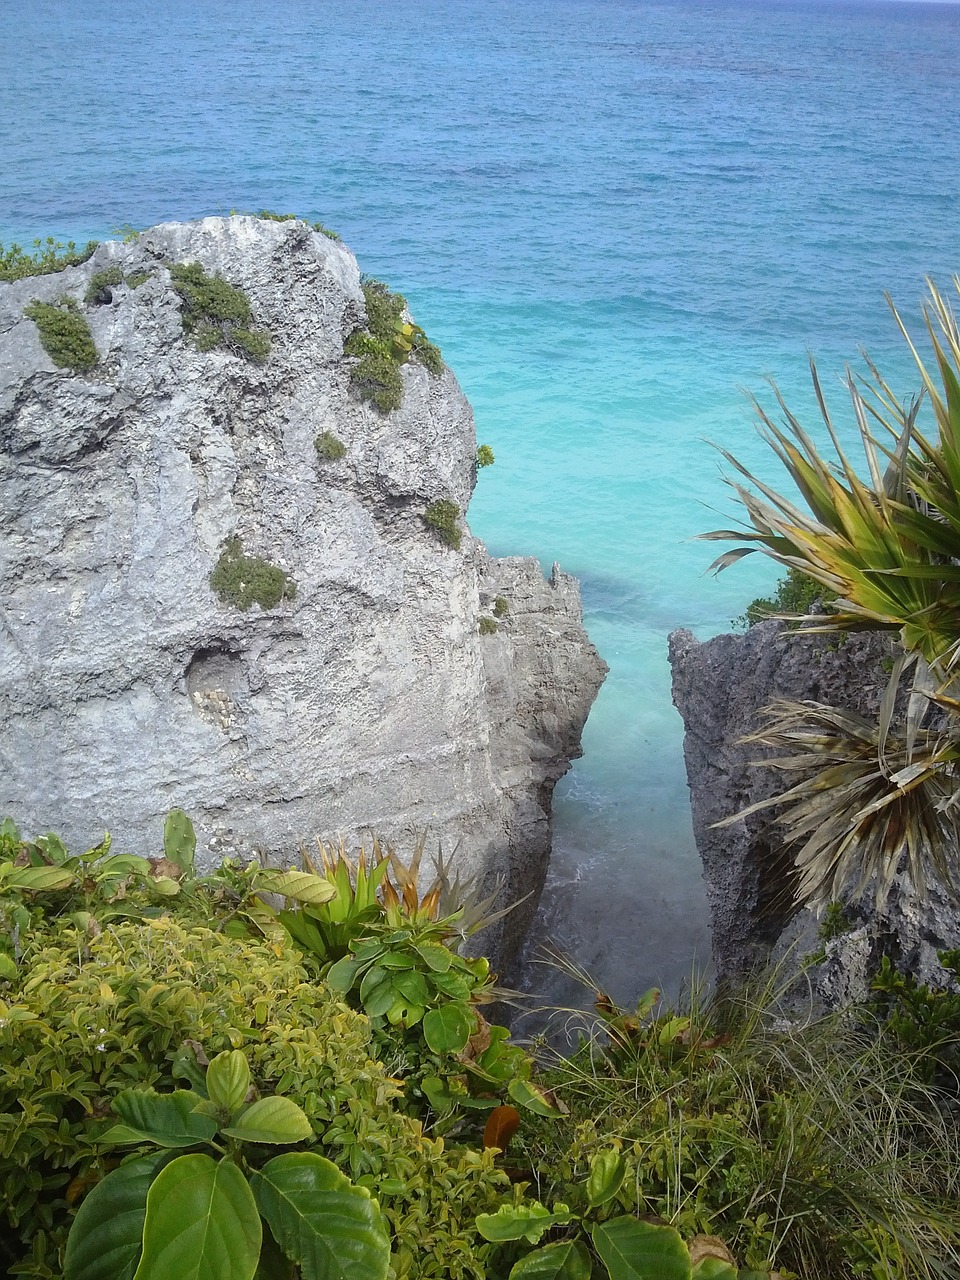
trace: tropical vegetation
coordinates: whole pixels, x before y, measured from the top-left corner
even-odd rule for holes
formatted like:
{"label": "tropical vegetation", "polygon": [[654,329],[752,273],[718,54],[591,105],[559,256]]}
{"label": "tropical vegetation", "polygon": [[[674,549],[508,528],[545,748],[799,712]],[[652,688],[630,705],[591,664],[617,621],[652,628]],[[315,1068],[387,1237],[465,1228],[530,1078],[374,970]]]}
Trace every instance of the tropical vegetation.
{"label": "tropical vegetation", "polygon": [[[742,544],[714,561],[718,572],[757,549],[823,587],[816,615],[793,615],[801,632],[880,630],[895,636],[901,650],[876,724],[849,710],[814,703],[775,703],[766,710],[767,724],[749,740],[773,753],[765,764],[800,778],[784,792],[730,819],[776,805],[784,840],[797,848],[797,899],[817,905],[871,888],[882,902],[899,870],[905,870],[915,890],[921,893],[930,875],[952,890],[960,828],[960,727],[956,680],[960,635],[960,331],[949,303],[932,283],[924,316],[933,362],[929,370],[895,309],[893,314],[918,366],[923,392],[902,404],[873,363],[865,380],[848,373],[847,387],[868,476],[862,480],[845,450],[814,364],[810,364],[819,410],[837,461],[829,461],[777,392],[781,424],[757,404],[763,435],[786,470],[804,505],[761,481],[729,452],[721,451],[740,478],[730,481],[749,519],[744,528],[717,530],[704,536]],[[900,693],[909,674],[910,689]]]}

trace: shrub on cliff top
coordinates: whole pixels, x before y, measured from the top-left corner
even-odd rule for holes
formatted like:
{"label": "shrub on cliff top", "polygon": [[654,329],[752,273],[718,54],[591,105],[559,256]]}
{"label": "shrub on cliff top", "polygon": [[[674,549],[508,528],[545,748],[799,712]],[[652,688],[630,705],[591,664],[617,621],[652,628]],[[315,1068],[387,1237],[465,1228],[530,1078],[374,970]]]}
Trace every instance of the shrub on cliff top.
{"label": "shrub on cliff top", "polygon": [[85,372],[95,367],[99,358],[89,327],[75,300],[64,296],[53,303],[34,301],[24,308],[24,315],[36,323],[42,346],[56,365],[77,372]]}
{"label": "shrub on cliff top", "polygon": [[380,281],[365,279],[362,284],[367,316],[367,327],[357,329],[345,340],[344,351],[346,355],[356,357],[358,362],[351,369],[351,380],[361,397],[371,401],[381,412],[386,413],[398,408],[401,402],[403,386],[399,368],[409,359],[414,357],[435,376],[443,372],[443,363],[439,348],[430,343],[421,327],[404,321],[405,300],[402,295],[392,292]]}
{"label": "shrub on cliff top", "polygon": [[184,333],[190,336],[201,352],[223,347],[261,364],[269,354],[271,342],[268,332],[251,328],[253,317],[249,302],[244,292],[220,277],[209,275],[198,261],[170,266],[171,283],[182,300],[182,324]]}
{"label": "shrub on cliff top", "polygon": [[11,281],[32,276],[61,272],[69,266],[82,264],[90,258],[98,246],[98,242],[90,241],[79,251],[72,240],[65,245],[49,237],[45,241],[38,239],[33,241],[34,253],[30,255],[14,242],[7,250],[0,243],[0,281]]}

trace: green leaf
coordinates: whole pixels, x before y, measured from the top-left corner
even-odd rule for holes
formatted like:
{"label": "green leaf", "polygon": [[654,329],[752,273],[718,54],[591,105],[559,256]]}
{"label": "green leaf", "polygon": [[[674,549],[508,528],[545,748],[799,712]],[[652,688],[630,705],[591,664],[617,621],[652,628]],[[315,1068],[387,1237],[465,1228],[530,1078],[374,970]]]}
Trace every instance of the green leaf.
{"label": "green leaf", "polygon": [[741,1277],[758,1277],[762,1280],[769,1280],[769,1273],[761,1273],[739,1272],[736,1267],[718,1257],[704,1257],[692,1271],[692,1280],[737,1280]]}
{"label": "green leaf", "polygon": [[606,1266],[611,1280],[691,1280],[692,1275],[688,1249],[673,1227],[655,1225],[640,1221],[630,1216],[623,1216],[595,1225],[592,1230],[593,1245]]}
{"label": "green leaf", "polygon": [[534,1201],[527,1204],[515,1206],[501,1205],[496,1214],[479,1214],[476,1219],[476,1228],[485,1240],[495,1243],[524,1239],[536,1245],[546,1230],[552,1226],[567,1224],[574,1217],[563,1203],[555,1205],[554,1212],[549,1212],[540,1202]]}
{"label": "green leaf", "polygon": [[206,1077],[206,1070],[198,1061],[196,1049],[192,1042],[186,1042],[180,1046],[174,1055],[172,1064],[171,1073],[174,1079],[186,1079],[190,1084],[199,1098],[207,1098]]}
{"label": "green leaf", "polygon": [[294,1280],[294,1263],[289,1259],[285,1257],[268,1228],[264,1224],[260,1260],[254,1280]]}
{"label": "green leaf", "polygon": [[537,1114],[551,1118],[557,1118],[564,1114],[563,1110],[555,1105],[545,1091],[528,1080],[514,1079],[508,1084],[508,1093],[511,1100]]}
{"label": "green leaf", "polygon": [[414,949],[424,961],[430,970],[436,973],[445,973],[450,969],[453,959],[453,954],[448,948],[438,943],[425,942],[415,945]]}
{"label": "green leaf", "polygon": [[5,953],[0,952],[0,981],[14,981],[18,975],[18,967],[14,959]]}
{"label": "green leaf", "polygon": [[179,866],[185,873],[192,874],[194,867],[194,860],[196,845],[196,837],[193,825],[189,817],[182,809],[174,808],[167,815],[164,827],[164,856]]}
{"label": "green leaf", "polygon": [[551,1244],[540,1248],[522,1258],[509,1272],[509,1280],[589,1280],[592,1273],[592,1262],[588,1251],[580,1240]]}
{"label": "green leaf", "polygon": [[325,878],[315,874],[293,870],[262,869],[257,874],[253,884],[258,892],[272,892],[301,903],[316,905],[330,901],[337,893],[336,887]]}
{"label": "green leaf", "polygon": [[232,1113],[243,1104],[251,1083],[250,1071],[244,1054],[239,1050],[221,1052],[210,1063],[206,1073],[206,1088],[210,1101]]}
{"label": "green leaf", "polygon": [[449,1003],[427,1013],[423,1019],[423,1032],[428,1046],[434,1053],[459,1053],[465,1048],[476,1026],[476,1018],[467,1006],[457,1003]]}
{"label": "green leaf", "polygon": [[261,1252],[262,1228],[254,1197],[241,1170],[227,1158],[217,1162],[202,1153],[175,1158],[157,1177],[148,1191],[143,1240],[143,1253],[134,1280],[253,1280]]}
{"label": "green leaf", "polygon": [[75,882],[75,876],[72,870],[56,866],[45,866],[12,868],[4,880],[4,890],[17,889],[31,891],[47,891],[65,889]]}
{"label": "green leaf", "polygon": [[159,1095],[154,1091],[129,1089],[117,1094],[112,1107],[123,1123],[116,1126],[104,1135],[102,1141],[114,1143],[142,1142],[148,1141],[167,1148],[182,1148],[209,1141],[216,1134],[217,1126],[215,1119],[194,1110],[200,1100],[193,1092],[181,1090],[168,1095]]}
{"label": "green leaf", "polygon": [[626,1172],[626,1163],[619,1152],[611,1148],[598,1153],[591,1162],[587,1183],[588,1204],[593,1208],[598,1207],[614,1197],[622,1186]]}
{"label": "green leaf", "polygon": [[313,1130],[309,1120],[300,1107],[287,1097],[270,1097],[255,1102],[236,1119],[230,1127],[221,1130],[224,1135],[243,1141],[278,1144],[294,1143],[313,1137]]}
{"label": "green leaf", "polygon": [[171,1158],[170,1153],[158,1153],[122,1165],[109,1174],[92,1189],[82,1203],[71,1226],[64,1261],[64,1280],[132,1280],[140,1259],[148,1190],[159,1171]]}
{"label": "green leaf", "polygon": [[259,1210],[284,1253],[299,1264],[303,1280],[385,1280],[389,1268],[390,1246],[378,1205],[364,1188],[355,1186],[329,1161],[313,1153],[289,1154],[274,1157],[251,1181]]}
{"label": "green leaf", "polygon": [[369,962],[356,959],[352,956],[345,956],[330,967],[326,974],[325,979],[327,985],[332,991],[340,993],[349,993],[355,985],[358,976]]}

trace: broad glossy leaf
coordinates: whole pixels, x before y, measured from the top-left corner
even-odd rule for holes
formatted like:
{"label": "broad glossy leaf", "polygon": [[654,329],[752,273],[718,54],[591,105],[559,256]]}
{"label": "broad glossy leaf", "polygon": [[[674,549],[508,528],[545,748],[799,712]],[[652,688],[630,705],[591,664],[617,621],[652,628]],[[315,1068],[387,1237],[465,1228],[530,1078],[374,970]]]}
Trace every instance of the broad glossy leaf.
{"label": "broad glossy leaf", "polygon": [[594,1226],[592,1230],[593,1245],[608,1269],[610,1280],[691,1280],[692,1274],[688,1250],[680,1236],[672,1227],[650,1224],[629,1216],[622,1216]]}
{"label": "broad glossy leaf", "polygon": [[551,1118],[556,1118],[566,1113],[564,1107],[558,1105],[552,1093],[543,1089],[529,1081],[515,1078],[508,1086],[508,1092],[511,1099],[519,1105],[537,1114]]}
{"label": "broad glossy leaf", "polygon": [[278,1144],[287,1144],[305,1140],[313,1136],[313,1130],[309,1120],[300,1107],[287,1097],[269,1097],[255,1102],[236,1119],[231,1126],[222,1129],[223,1135],[244,1141]]}
{"label": "broad glossy leaf", "polygon": [[72,870],[58,866],[47,866],[14,868],[11,863],[4,866],[10,868],[3,882],[5,889],[17,889],[31,891],[47,891],[63,889],[74,883],[75,875]]}
{"label": "broad glossy leaf", "polygon": [[423,1028],[424,1036],[429,1047],[434,1053],[459,1053],[465,1048],[476,1025],[476,1017],[467,1006],[457,1003],[449,1003],[430,1011],[423,1017]]}
{"label": "broad glossy leaf", "polygon": [[360,960],[352,956],[346,956],[332,965],[325,975],[326,984],[333,992],[346,993],[352,990],[358,977],[370,962],[365,960]]}
{"label": "broad glossy leaf", "polygon": [[289,1154],[273,1158],[251,1181],[258,1208],[284,1253],[298,1263],[304,1280],[385,1280],[389,1268],[390,1245],[378,1205],[364,1188],[355,1186],[329,1161],[313,1153]]}
{"label": "broad glossy leaf", "polygon": [[232,1113],[243,1104],[250,1086],[251,1080],[249,1068],[245,1055],[239,1049],[218,1054],[210,1063],[206,1073],[206,1088],[210,1101]]}
{"label": "broad glossy leaf", "polygon": [[587,1182],[587,1195],[589,1205],[593,1208],[598,1207],[614,1197],[622,1186],[626,1172],[626,1164],[621,1154],[612,1148],[598,1153],[591,1162]]}
{"label": "broad glossy leaf", "polygon": [[217,1132],[216,1120],[195,1110],[200,1099],[193,1092],[181,1090],[163,1096],[151,1090],[130,1089],[118,1094],[112,1107],[123,1123],[113,1128],[104,1135],[103,1141],[118,1143],[150,1141],[164,1147],[175,1148],[186,1147],[209,1141]]}
{"label": "broad glossy leaf", "polygon": [[377,971],[384,975],[384,979],[378,983],[371,984],[365,997],[361,993],[361,1001],[368,1016],[372,1018],[384,1016],[391,1009],[398,999],[398,993],[389,975],[382,971]]}
{"label": "broad glossy leaf", "polygon": [[592,1272],[592,1262],[588,1251],[580,1240],[544,1246],[525,1256],[511,1270],[508,1280],[590,1280]]}
{"label": "broad glossy leaf", "polygon": [[71,1226],[64,1261],[64,1280],[132,1280],[140,1259],[148,1190],[159,1171],[171,1158],[170,1153],[158,1153],[121,1166],[109,1174],[92,1189],[83,1201]]}
{"label": "broad glossy leaf", "polygon": [[254,884],[257,891],[275,893],[304,904],[321,904],[329,901],[336,896],[337,890],[326,878],[309,873],[292,870],[263,869],[257,873]]}
{"label": "broad glossy leaf", "polygon": [[143,1239],[143,1253],[134,1280],[253,1280],[258,1265],[263,1231],[253,1195],[241,1170],[227,1158],[217,1162],[202,1153],[178,1157],[161,1171],[149,1189]]}
{"label": "broad glossy leaf", "polygon": [[425,942],[415,945],[414,949],[424,961],[430,970],[436,973],[445,973],[450,969],[454,954],[446,947],[438,943]]}
{"label": "broad glossy leaf", "polygon": [[552,1213],[538,1202],[534,1201],[523,1205],[501,1205],[496,1214],[479,1214],[476,1219],[476,1228],[484,1239],[494,1243],[525,1239],[532,1244],[537,1244],[546,1230],[552,1226],[567,1224],[573,1217],[566,1205],[560,1204],[554,1206]]}

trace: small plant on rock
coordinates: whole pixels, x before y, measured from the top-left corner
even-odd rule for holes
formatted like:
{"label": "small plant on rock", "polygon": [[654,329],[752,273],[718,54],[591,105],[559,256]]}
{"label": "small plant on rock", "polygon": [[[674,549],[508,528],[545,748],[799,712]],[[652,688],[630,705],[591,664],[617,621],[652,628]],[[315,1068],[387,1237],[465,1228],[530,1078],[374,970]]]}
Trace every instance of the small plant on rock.
{"label": "small plant on rock", "polygon": [[479,618],[478,629],[480,635],[485,636],[495,634],[498,630],[498,623],[494,618],[484,615]]}
{"label": "small plant on rock", "polygon": [[482,444],[477,447],[476,459],[478,468],[484,468],[493,465],[495,461],[493,449],[488,445]]}
{"label": "small plant on rock", "polygon": [[0,243],[0,281],[11,281],[33,276],[60,272],[70,266],[82,264],[90,258],[98,246],[98,242],[90,241],[79,251],[72,240],[65,245],[48,236],[45,241],[34,239],[34,254],[29,254],[14,242],[7,250]]}
{"label": "small plant on rock", "polygon": [[210,276],[198,261],[170,266],[171,281],[182,302],[182,323],[184,333],[191,337],[199,350],[206,351],[222,346],[259,364],[269,356],[271,340],[267,332],[252,328],[253,317],[248,299],[242,290],[230,284],[220,276]]}
{"label": "small plant on rock", "polygon": [[399,294],[393,293],[380,281],[364,279],[362,286],[367,314],[367,327],[354,330],[344,343],[344,354],[358,358],[358,363],[351,368],[351,379],[362,398],[369,400],[384,414],[400,407],[403,388],[400,367],[414,357],[436,376],[443,372],[443,363],[439,348],[429,342],[422,328],[405,320],[406,300]]}
{"label": "small plant on rock", "polygon": [[112,288],[120,285],[123,281],[122,271],[119,266],[112,266],[94,273],[85,295],[86,304],[101,305],[112,302]]}
{"label": "small plant on rock", "polygon": [[44,349],[57,366],[77,372],[87,372],[97,365],[99,357],[86,320],[80,311],[78,303],[73,298],[63,297],[54,303],[32,302],[24,310],[24,315],[36,323]]}
{"label": "small plant on rock", "polygon": [[245,612],[255,603],[263,609],[277,608],[283,600],[294,600],[297,588],[289,573],[261,557],[246,556],[239,537],[234,536],[227,540],[210,578],[211,587],[221,600]]}
{"label": "small plant on rock", "polygon": [[455,549],[460,549],[462,534],[457,522],[460,515],[460,508],[454,501],[446,499],[438,499],[428,505],[423,514],[424,522],[436,531],[445,543]]}
{"label": "small plant on rock", "polygon": [[325,431],[317,436],[314,443],[318,457],[321,461],[328,462],[338,461],[344,457],[347,451],[342,442],[333,432]]}
{"label": "small plant on rock", "polygon": [[498,619],[503,619],[509,614],[509,603],[506,597],[502,595],[498,595],[495,600],[493,608],[493,614]]}

